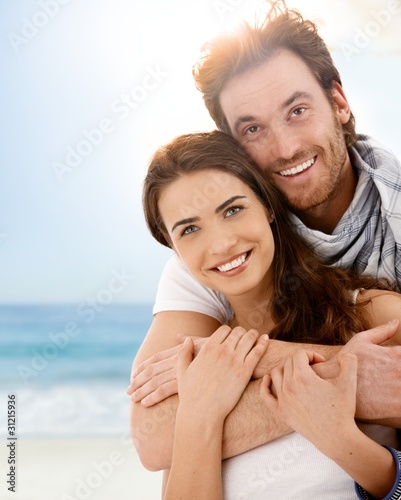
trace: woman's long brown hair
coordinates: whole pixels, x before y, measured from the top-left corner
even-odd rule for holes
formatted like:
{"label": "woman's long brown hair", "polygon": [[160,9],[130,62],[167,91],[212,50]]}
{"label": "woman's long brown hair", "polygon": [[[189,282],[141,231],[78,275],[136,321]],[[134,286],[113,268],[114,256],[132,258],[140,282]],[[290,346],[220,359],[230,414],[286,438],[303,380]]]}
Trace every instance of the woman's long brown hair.
{"label": "woman's long brown hair", "polygon": [[274,291],[268,305],[275,326],[269,333],[270,337],[290,341],[336,345],[347,343],[354,333],[368,329],[371,323],[363,303],[356,304],[351,291],[362,288],[395,289],[389,283],[367,276],[361,276],[355,272],[326,265],[306,241],[294,230],[288,210],[279,192],[265,177],[262,172],[252,161],[234,138],[221,131],[182,135],[157,150],[150,162],[143,190],[143,204],[146,222],[153,236],[162,244],[171,248],[165,226],[158,207],[158,200],[163,189],[183,175],[210,169],[225,172],[236,176],[249,186],[266,209],[275,216],[271,226],[275,242],[274,271]]}

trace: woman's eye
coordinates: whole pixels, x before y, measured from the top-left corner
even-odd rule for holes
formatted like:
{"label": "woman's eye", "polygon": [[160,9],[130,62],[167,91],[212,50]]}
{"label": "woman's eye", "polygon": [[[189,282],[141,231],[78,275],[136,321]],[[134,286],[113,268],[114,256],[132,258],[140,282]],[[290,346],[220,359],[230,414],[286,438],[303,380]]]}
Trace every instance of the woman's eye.
{"label": "woman's eye", "polygon": [[225,212],[226,217],[229,217],[236,214],[237,213],[243,208],[238,206],[237,206],[235,207],[231,207],[227,209],[226,214]]}
{"label": "woman's eye", "polygon": [[190,234],[197,231],[197,227],[193,225],[187,227],[182,231],[182,235],[185,235]]}

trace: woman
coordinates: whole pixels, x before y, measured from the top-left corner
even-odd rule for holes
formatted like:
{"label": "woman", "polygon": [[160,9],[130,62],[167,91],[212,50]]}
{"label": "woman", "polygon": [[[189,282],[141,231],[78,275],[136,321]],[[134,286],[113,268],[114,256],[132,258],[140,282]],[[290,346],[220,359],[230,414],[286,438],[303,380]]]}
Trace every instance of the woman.
{"label": "woman", "polygon": [[[233,138],[220,132],[181,136],[159,150],[152,159],[144,186],[144,204],[146,220],[153,235],[159,242],[173,249],[195,278],[207,287],[225,294],[234,312],[229,325],[220,328],[204,345],[193,362],[193,340],[187,340],[180,354],[177,371],[179,399],[172,466],[164,498],[222,498],[221,473],[221,442],[224,419],[235,405],[266,347],[266,339],[254,330],[256,316],[258,330],[278,339],[312,343],[344,344],[356,333],[394,318],[401,318],[401,298],[377,280],[323,265],[305,242],[294,232],[279,193],[268,183]],[[354,498],[352,478],[358,482],[362,497],[391,498],[400,481],[400,463],[396,450],[378,445],[355,425],[356,359],[349,354],[340,360],[340,374],[335,380],[322,381],[309,365],[323,361],[322,357],[309,351],[301,351],[287,361],[283,367],[272,372],[273,387],[267,378],[261,388],[267,405],[298,431],[263,447],[263,454],[275,460],[286,446],[292,446],[292,460],[286,456],[278,464],[282,469],[272,469],[255,480],[252,476],[259,464],[242,474],[251,452],[226,461],[223,466],[224,495],[228,498],[241,498],[241,487],[246,498],[257,498],[263,491],[273,498],[299,498],[303,491],[311,498]],[[236,377],[235,390],[224,387]],[[377,430],[368,425],[364,432],[372,434]],[[395,431],[390,430],[390,439],[395,438]],[[293,401],[296,413],[288,401]],[[275,387],[277,398],[271,393]]]}

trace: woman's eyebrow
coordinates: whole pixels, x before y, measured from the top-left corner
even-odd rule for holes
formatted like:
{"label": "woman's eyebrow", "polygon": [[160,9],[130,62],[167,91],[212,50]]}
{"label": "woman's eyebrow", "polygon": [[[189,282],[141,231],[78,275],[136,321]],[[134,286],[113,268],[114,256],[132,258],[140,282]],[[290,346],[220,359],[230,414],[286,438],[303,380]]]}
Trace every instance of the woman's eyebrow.
{"label": "woman's eyebrow", "polygon": [[[240,195],[236,195],[231,197],[224,202],[215,209],[216,214],[220,212],[233,202],[238,199],[242,199],[247,197],[246,196]],[[174,224],[171,230],[172,233],[178,226],[192,223],[200,221],[200,217],[196,217],[186,218],[178,221]]]}
{"label": "woman's eyebrow", "polygon": [[246,196],[240,195],[236,195],[231,197],[216,208],[215,211],[216,214],[223,210],[234,201],[238,199],[242,199],[247,197]]}
{"label": "woman's eyebrow", "polygon": [[177,221],[173,226],[171,230],[172,233],[175,229],[177,227],[181,225],[187,224],[200,221],[200,217],[191,217],[193,218],[188,218]]}

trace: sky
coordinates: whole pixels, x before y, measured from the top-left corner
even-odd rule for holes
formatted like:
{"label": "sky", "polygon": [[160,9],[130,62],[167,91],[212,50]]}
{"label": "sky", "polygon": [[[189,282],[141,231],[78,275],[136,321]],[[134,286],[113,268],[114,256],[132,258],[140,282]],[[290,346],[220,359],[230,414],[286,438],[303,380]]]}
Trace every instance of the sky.
{"label": "sky", "polygon": [[[265,5],[262,0],[17,0],[0,0],[1,122],[0,173],[0,303],[65,302],[80,303],[84,301],[153,302],[160,273],[171,252],[154,241],[148,233],[142,213],[141,188],[149,159],[156,148],[181,133],[213,129],[214,125],[193,82],[191,70],[204,42],[224,31],[235,29],[241,19],[253,20]],[[342,78],[345,91],[357,121],[357,130],[374,136],[401,156],[400,129],[401,103],[399,92],[401,85],[401,0],[293,0],[288,3],[316,22],[331,51]]]}

